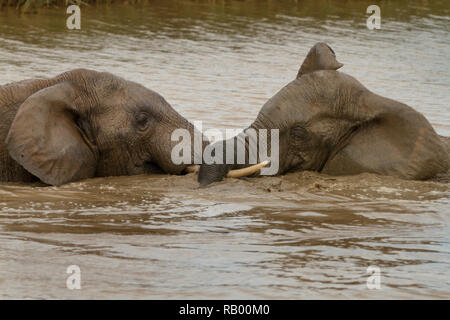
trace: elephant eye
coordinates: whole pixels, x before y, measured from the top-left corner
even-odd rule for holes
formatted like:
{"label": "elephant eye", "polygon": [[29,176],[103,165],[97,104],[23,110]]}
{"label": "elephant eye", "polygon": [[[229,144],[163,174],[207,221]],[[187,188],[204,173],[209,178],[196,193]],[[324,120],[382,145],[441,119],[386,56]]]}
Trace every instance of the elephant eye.
{"label": "elephant eye", "polygon": [[144,112],[141,112],[136,115],[136,123],[139,129],[143,130],[147,128],[149,121],[149,116],[148,114]]}

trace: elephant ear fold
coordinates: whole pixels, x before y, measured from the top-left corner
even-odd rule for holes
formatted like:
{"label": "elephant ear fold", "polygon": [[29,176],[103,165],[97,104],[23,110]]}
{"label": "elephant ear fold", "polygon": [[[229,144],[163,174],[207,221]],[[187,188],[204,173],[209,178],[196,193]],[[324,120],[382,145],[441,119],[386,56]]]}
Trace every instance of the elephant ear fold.
{"label": "elephant ear fold", "polygon": [[73,102],[79,96],[73,85],[67,82],[63,82],[50,87],[43,89],[28,97],[19,108],[11,126],[6,140],[7,148],[11,157],[31,173],[47,184],[58,185],[87,178],[94,176],[97,162],[97,154],[96,149],[77,125],[77,120],[83,117]]}
{"label": "elephant ear fold", "polygon": [[336,70],[342,67],[344,65],[337,61],[334,51],[325,43],[317,43],[311,48],[304,61],[298,73],[296,79],[303,75],[309,73],[320,70]]}

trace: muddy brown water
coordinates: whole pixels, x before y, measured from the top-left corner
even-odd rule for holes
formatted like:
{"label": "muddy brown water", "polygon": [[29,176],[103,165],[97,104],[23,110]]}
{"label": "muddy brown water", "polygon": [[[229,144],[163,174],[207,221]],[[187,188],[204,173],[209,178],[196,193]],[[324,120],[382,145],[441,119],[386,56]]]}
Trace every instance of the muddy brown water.
{"label": "muddy brown water", "polygon": [[[193,173],[182,177],[165,175],[98,178],[57,187],[36,184],[0,183],[0,298],[258,298],[450,298],[450,188],[448,179],[433,181],[407,181],[370,174],[345,177],[333,177],[311,172],[296,172],[284,176],[229,180],[199,189]],[[82,8],[82,30],[74,31],[65,30],[65,9],[52,9],[33,15],[18,16],[13,10],[0,10],[0,84],[32,77],[47,77],[78,67],[107,71],[141,83],[160,93],[187,119],[203,121],[203,128],[243,128],[251,123],[263,103],[294,77],[307,51],[317,41],[329,42],[345,66],[341,70],[354,76],[374,92],[406,103],[425,114],[440,135],[450,136],[450,89],[448,56],[450,52],[450,6],[447,1],[394,1],[381,3],[381,30],[368,30],[365,26],[367,2],[318,1],[237,1],[225,2],[155,1],[142,7],[124,6]],[[78,265],[81,270],[81,290],[69,290],[66,286],[68,265]],[[369,290],[366,285],[368,266],[380,267],[381,290]]]}

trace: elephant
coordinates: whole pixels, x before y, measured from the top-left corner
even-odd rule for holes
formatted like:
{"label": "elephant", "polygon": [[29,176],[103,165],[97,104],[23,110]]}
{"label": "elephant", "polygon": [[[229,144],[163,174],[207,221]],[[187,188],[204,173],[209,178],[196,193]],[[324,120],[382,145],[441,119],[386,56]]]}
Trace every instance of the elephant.
{"label": "elephant", "polygon": [[[259,132],[265,128],[269,138],[273,129],[278,129],[278,164],[274,174],[281,174],[291,171],[309,170],[321,172],[330,175],[353,175],[365,172],[398,177],[404,179],[425,180],[448,171],[450,162],[446,147],[431,125],[423,115],[405,104],[378,95],[370,91],[353,77],[337,70],[343,66],[336,58],[334,51],[325,43],[317,43],[309,51],[295,79],[284,87],[265,103],[253,123],[241,133],[245,136],[249,130]],[[238,163],[235,155],[231,162],[202,163],[199,170],[198,181],[202,187],[223,179],[232,170],[244,170],[250,166],[250,140],[238,136],[217,142],[212,146],[212,150],[222,150],[225,157],[228,152],[235,154],[239,144],[245,151],[245,161]],[[268,153],[274,150],[270,144],[266,147]],[[257,161],[264,161],[259,154]],[[261,148],[258,142],[255,148]],[[248,170],[250,174],[256,171]]]}
{"label": "elephant", "polygon": [[0,181],[13,182],[24,182],[39,181],[55,186],[94,177],[146,174],[157,173],[182,174],[187,168],[187,164],[174,164],[171,160],[171,151],[175,143],[170,137],[173,130],[183,128],[193,135],[196,130],[193,125],[173,109],[169,103],[159,94],[139,84],[105,72],[83,69],[76,69],[48,79],[34,79],[15,82],[0,86]]}

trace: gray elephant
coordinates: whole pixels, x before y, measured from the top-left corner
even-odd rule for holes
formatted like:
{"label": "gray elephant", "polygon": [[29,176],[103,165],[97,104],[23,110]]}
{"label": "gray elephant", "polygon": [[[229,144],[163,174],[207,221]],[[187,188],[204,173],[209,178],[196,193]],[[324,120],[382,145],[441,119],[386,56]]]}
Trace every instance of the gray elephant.
{"label": "gray elephant", "polygon": [[175,143],[170,137],[173,130],[181,128],[188,130],[194,136],[195,127],[179,114],[158,94],[138,84],[110,74],[82,69],[77,69],[57,76],[50,79],[22,81],[0,86],[0,181],[33,181],[40,180],[53,186],[93,177],[127,175],[161,172],[179,174],[186,170],[187,166],[183,164],[176,165],[171,160],[171,151]]}
{"label": "gray elephant", "polygon": [[[447,172],[449,168],[449,156],[441,140],[424,116],[407,105],[378,95],[370,91],[354,78],[336,70],[343,65],[337,61],[332,49],[326,43],[318,43],[310,50],[299,71],[296,79],[283,88],[263,106],[254,122],[242,132],[268,130],[266,135],[271,136],[271,129],[278,129],[279,140],[278,149],[279,155],[276,175],[295,170],[308,170],[317,171],[332,175],[349,175],[367,172],[395,176],[406,179],[428,179],[438,174]],[[231,141],[219,141],[211,150],[223,150],[225,158],[229,148],[234,148],[230,154],[237,154],[237,149],[240,143],[245,151],[245,161],[239,164],[235,156],[232,162],[204,164],[200,167],[198,180],[202,186],[222,179],[233,170],[249,167],[250,152],[249,139],[243,139],[238,136]],[[272,148],[269,142],[266,150],[268,155]],[[259,155],[257,161],[264,161]]]}

